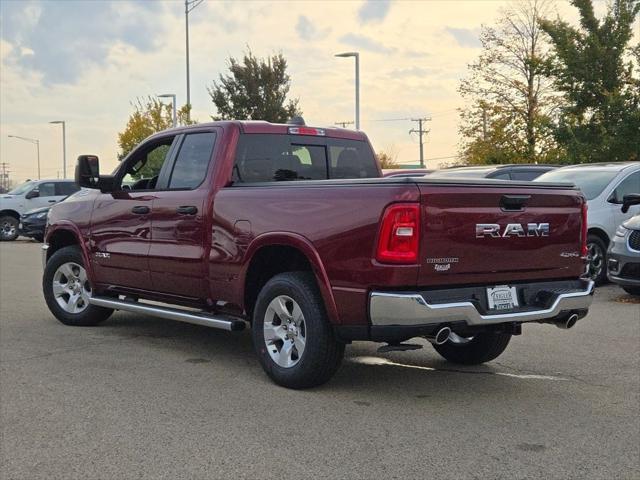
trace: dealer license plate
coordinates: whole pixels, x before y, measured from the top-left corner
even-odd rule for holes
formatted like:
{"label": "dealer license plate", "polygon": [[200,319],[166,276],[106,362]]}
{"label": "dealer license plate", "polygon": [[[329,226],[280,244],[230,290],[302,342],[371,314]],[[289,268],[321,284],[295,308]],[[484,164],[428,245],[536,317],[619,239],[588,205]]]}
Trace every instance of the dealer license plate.
{"label": "dealer license plate", "polygon": [[487,287],[487,293],[488,305],[490,310],[503,310],[512,309],[519,306],[518,301],[516,287],[512,287],[507,285],[499,285],[501,286]]}

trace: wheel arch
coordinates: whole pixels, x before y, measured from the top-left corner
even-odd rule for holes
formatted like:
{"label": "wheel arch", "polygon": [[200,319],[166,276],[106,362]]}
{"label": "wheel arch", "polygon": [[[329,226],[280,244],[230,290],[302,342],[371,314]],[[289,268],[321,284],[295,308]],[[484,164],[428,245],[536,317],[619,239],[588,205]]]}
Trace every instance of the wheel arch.
{"label": "wheel arch", "polygon": [[59,250],[66,247],[76,245],[80,248],[83,259],[89,280],[93,284],[93,275],[92,266],[87,246],[82,240],[82,235],[75,225],[71,224],[66,224],[58,226],[50,226],[46,231],[45,240],[48,246],[46,252],[46,259],[47,261]]}
{"label": "wheel arch", "polygon": [[610,239],[608,235],[602,228],[596,227],[588,228],[587,235],[595,235],[599,237],[604,243],[607,249],[610,243]]}
{"label": "wheel arch", "polygon": [[330,323],[335,324],[339,323],[337,310],[326,271],[318,253],[309,240],[300,235],[291,233],[269,233],[256,237],[247,250],[243,263],[244,267],[241,274],[241,283],[243,290],[244,310],[251,316],[259,292],[269,279],[278,274],[290,271],[309,271],[313,273],[324,303]]}
{"label": "wheel arch", "polygon": [[0,210],[0,217],[5,216],[10,216],[14,218],[19,221],[20,219],[20,214],[16,211],[12,209],[2,209],[4,210]]}

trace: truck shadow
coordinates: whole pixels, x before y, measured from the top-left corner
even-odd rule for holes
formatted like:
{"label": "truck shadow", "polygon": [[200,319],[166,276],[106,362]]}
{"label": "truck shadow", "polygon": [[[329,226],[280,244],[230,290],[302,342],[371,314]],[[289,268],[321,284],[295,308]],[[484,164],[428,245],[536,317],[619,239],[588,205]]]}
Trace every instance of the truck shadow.
{"label": "truck shadow", "polygon": [[[519,397],[526,391],[535,396],[546,396],[548,383],[561,383],[569,379],[560,377],[516,372],[495,363],[470,367],[455,365],[445,362],[426,344],[422,350],[403,353],[377,353],[378,344],[359,342],[347,347],[342,366],[330,382],[311,391],[321,394],[355,394],[362,397],[363,406],[386,399],[397,401],[398,397],[429,398],[453,395],[461,399],[476,395]],[[238,333],[233,333],[200,326],[126,313],[120,313],[115,315],[100,328],[100,335],[106,338],[113,337],[125,339],[154,348],[168,349],[184,357],[185,368],[207,368],[202,364],[215,363],[218,367],[234,369],[241,376],[246,372],[246,381],[259,382],[256,386],[267,391],[276,388],[262,371],[254,354],[250,330]]]}

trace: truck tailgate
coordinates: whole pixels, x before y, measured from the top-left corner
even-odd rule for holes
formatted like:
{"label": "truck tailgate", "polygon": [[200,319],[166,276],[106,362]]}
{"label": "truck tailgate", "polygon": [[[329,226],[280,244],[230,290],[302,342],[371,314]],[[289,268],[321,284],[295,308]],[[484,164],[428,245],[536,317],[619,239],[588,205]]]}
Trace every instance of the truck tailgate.
{"label": "truck tailgate", "polygon": [[585,270],[581,257],[581,222],[583,198],[577,190],[566,187],[514,185],[510,182],[469,185],[430,184],[422,181],[419,185],[422,214],[421,264],[418,283],[425,286],[441,284],[492,284],[542,279],[576,278]]}

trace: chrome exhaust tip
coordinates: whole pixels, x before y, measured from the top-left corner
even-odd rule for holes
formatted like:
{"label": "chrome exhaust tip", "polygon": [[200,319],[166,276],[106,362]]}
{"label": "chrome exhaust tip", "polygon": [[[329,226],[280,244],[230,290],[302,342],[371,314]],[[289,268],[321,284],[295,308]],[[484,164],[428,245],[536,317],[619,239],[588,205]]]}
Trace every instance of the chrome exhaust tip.
{"label": "chrome exhaust tip", "polygon": [[431,343],[437,345],[442,345],[448,341],[451,330],[449,327],[443,327],[436,331],[434,335],[428,335],[424,337]]}
{"label": "chrome exhaust tip", "polygon": [[574,313],[570,315],[564,320],[556,322],[555,324],[558,328],[565,329],[569,329],[573,327],[577,323],[578,319],[578,315]]}

